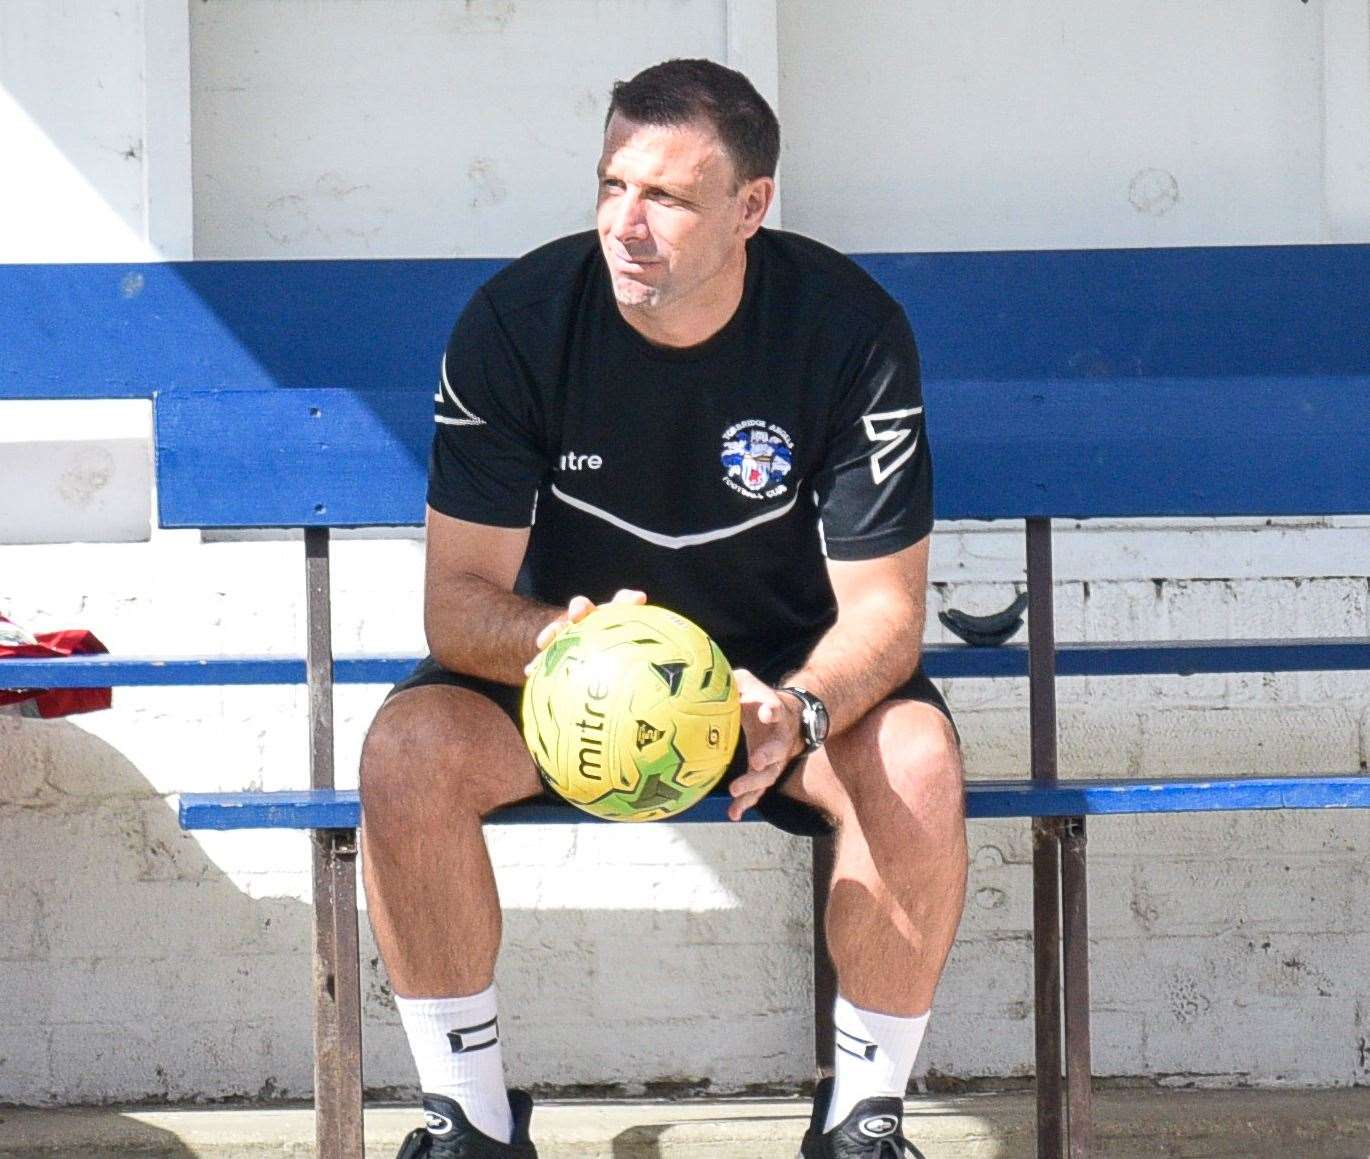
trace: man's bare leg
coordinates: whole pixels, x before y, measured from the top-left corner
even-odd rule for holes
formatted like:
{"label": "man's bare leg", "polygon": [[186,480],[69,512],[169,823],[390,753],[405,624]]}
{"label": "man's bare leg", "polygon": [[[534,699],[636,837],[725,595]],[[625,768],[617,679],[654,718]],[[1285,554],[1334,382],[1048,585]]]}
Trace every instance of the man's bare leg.
{"label": "man's bare leg", "polygon": [[501,708],[470,690],[429,684],[399,693],[381,709],[366,738],[361,765],[363,871],[369,917],[395,993],[411,997],[469,993],[491,984],[503,923],[494,879],[480,820],[499,807],[539,794],[540,783],[522,740]]}
{"label": "man's bare leg", "polygon": [[[952,945],[964,903],[967,862],[961,765],[954,734],[946,717],[929,705],[907,701],[886,702],[807,761],[803,771],[781,790],[824,811],[837,822],[836,860],[827,915],[827,944],[838,975],[839,1007],[866,1028],[857,1034],[881,1049],[879,1082],[896,1086],[902,1096],[937,985]],[[844,1072],[845,1055],[839,1051],[839,1082],[829,1122],[840,1122],[864,1079],[860,1071]],[[892,1059],[886,1059],[880,1037],[887,1035]]]}
{"label": "man's bare leg", "polygon": [[507,1142],[511,1123],[506,1099],[492,982],[503,922],[494,877],[481,828],[481,818],[503,805],[538,794],[540,784],[527,752],[512,723],[499,707],[471,690],[429,684],[398,693],[380,710],[364,744],[361,769],[363,875],[372,927],[392,984],[425,1092],[453,1098],[478,1131]]}

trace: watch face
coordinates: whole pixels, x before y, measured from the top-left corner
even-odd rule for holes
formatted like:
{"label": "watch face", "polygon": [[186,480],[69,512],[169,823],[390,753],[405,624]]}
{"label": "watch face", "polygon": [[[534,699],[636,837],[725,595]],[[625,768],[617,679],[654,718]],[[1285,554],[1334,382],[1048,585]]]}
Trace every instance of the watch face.
{"label": "watch face", "polygon": [[829,731],[829,716],[825,705],[820,699],[804,689],[794,686],[787,686],[781,690],[791,694],[799,700],[801,707],[801,722],[806,750],[812,752],[823,744]]}
{"label": "watch face", "polygon": [[815,700],[813,729],[814,738],[820,745],[826,740],[830,723],[826,706],[820,701]]}
{"label": "watch face", "polygon": [[805,689],[793,688],[802,705],[801,719],[807,750],[812,751],[824,744],[829,728],[829,720],[826,707],[820,699]]}

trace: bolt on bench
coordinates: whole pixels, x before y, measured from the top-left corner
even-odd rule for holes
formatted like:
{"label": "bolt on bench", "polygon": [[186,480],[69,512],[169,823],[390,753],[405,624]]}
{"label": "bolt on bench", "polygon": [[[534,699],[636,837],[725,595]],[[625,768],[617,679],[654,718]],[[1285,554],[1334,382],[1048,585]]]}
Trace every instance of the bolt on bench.
{"label": "bolt on bench", "polygon": [[[1033,822],[1039,1157],[1091,1155],[1086,816],[1222,810],[1370,807],[1370,778],[1350,768],[1311,778],[1066,780],[1056,778],[1056,677],[1370,669],[1370,639],[1068,643],[1054,640],[1051,518],[1370,514],[1370,472],[1354,448],[1370,446],[1370,246],[1013,254],[874,255],[861,259],[908,308],[924,351],[930,433],[938,462],[938,518],[1024,521],[1030,642],[993,648],[929,645],[924,662],[933,677],[1028,677],[1031,726],[1031,779],[967,785],[969,817],[1027,817]],[[52,397],[51,353],[71,397],[129,396],[162,384],[155,403],[159,521],[167,528],[303,527],[308,617],[307,657],[96,657],[5,663],[11,686],[309,684],[312,788],[290,793],[184,794],[180,808],[186,829],[297,828],[314,833],[316,1086],[319,1156],[361,1156],[360,1010],[355,881],[357,794],[333,789],[332,684],[391,682],[409,671],[414,656],[332,657],[328,567],[330,529],[420,524],[431,413],[430,357],[466,295],[496,264],[458,262],[200,263],[138,268],[141,302],[126,295],[128,266],[0,268],[0,306],[23,310],[0,327],[18,333],[20,356],[0,382],[0,397]],[[350,376],[328,363],[315,373],[287,339],[312,323],[320,293],[344,300],[329,326],[368,316],[369,333],[344,335],[359,360]],[[819,1065],[829,1065],[832,973],[820,947],[829,848],[815,843],[815,1046]],[[501,812],[493,823],[596,823],[577,813],[530,805]],[[35,318],[45,304],[66,316],[76,341],[54,352]],[[441,288],[442,310],[428,313],[421,342],[406,287]],[[724,803],[711,798],[681,822],[721,821]],[[367,382],[357,389],[319,388],[328,379]],[[385,345],[403,331],[417,350]],[[244,389],[191,389],[206,380]]]}

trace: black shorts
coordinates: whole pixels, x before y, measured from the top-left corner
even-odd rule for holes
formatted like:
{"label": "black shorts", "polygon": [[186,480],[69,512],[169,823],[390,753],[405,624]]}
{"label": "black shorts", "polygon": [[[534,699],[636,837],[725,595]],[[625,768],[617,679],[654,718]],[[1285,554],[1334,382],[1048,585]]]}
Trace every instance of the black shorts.
{"label": "black shorts", "polygon": [[[420,661],[412,673],[393,687],[386,699],[402,691],[428,685],[445,685],[469,689],[489,699],[504,711],[521,735],[521,688],[447,670],[429,656]],[[777,791],[778,786],[796,773],[806,758],[802,755],[791,762],[773,787],[758,802],[755,809],[770,823],[791,834],[813,837],[831,833],[833,824],[821,812]],[[955,731],[955,723],[942,695],[920,667],[908,681],[891,693],[887,700],[912,700],[931,705],[946,716]],[[740,737],[734,757],[714,794],[727,796],[727,786],[748,769],[745,737]],[[547,788],[542,795],[546,802],[574,808]],[[771,683],[784,674],[751,669],[758,678]]]}

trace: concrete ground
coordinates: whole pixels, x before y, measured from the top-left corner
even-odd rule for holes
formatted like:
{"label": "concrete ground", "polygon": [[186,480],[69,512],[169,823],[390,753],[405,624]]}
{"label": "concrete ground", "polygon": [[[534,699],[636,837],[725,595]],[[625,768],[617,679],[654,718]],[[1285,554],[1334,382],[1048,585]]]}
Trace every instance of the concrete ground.
{"label": "concrete ground", "polygon": [[[1095,1157],[1110,1159],[1370,1159],[1370,1089],[1328,1091],[1107,1091],[1098,1093]],[[533,1119],[534,1138],[544,1159],[793,1159],[808,1116],[807,1102],[709,1101],[539,1104]],[[0,1159],[51,1157],[211,1157],[215,1159],[270,1159],[313,1155],[313,1115],[306,1109],[211,1109],[207,1110],[0,1109]],[[1033,1159],[1033,1113],[1030,1095],[1007,1094],[911,1098],[906,1116],[906,1134],[932,1159]],[[400,1140],[419,1120],[414,1107],[371,1107],[366,1115],[368,1156],[393,1159]]]}

